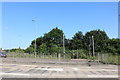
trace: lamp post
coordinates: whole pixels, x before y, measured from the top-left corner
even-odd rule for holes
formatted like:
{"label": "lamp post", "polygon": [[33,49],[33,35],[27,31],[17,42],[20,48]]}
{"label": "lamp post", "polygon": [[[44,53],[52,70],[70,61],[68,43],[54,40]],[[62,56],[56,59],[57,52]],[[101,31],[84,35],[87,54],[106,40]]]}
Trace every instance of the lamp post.
{"label": "lamp post", "polygon": [[[34,49],[35,59],[35,63],[36,61],[36,37],[35,39]],[[33,20],[31,21],[35,23],[35,19],[31,19]],[[35,25],[35,30],[36,30],[36,26]],[[35,37],[36,35],[36,31],[35,32]]]}

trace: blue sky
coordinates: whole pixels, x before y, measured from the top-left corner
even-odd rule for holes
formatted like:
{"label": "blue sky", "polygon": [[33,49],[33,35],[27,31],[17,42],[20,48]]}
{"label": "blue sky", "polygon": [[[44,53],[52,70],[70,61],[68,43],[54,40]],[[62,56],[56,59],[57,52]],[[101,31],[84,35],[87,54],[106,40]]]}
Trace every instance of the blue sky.
{"label": "blue sky", "polygon": [[[110,38],[117,38],[118,36],[118,3],[116,2],[57,2],[59,3],[53,2],[9,2],[4,2],[2,5],[2,22],[3,20],[2,29],[3,34],[2,41],[2,47],[5,49],[14,48],[18,48],[19,46],[22,48],[26,48],[30,45],[31,41],[37,37],[42,36],[43,36],[43,34],[48,32],[54,28],[57,27],[60,29],[62,29],[67,37],[68,38],[72,38],[75,33],[79,31],[82,31],[84,35],[87,31],[98,29],[104,30]],[[33,22],[32,23],[32,19],[34,19],[37,21]]]}

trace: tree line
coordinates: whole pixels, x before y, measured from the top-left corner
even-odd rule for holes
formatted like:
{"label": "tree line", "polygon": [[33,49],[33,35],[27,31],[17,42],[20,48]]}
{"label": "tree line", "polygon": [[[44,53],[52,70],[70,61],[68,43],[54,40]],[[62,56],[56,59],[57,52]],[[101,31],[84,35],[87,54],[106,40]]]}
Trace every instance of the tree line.
{"label": "tree line", "polygon": [[[86,32],[84,36],[81,31],[79,31],[76,33],[74,35],[71,39],[67,39],[63,31],[61,30],[57,27],[55,28],[54,28],[50,31],[49,32],[44,34],[44,35],[39,37],[36,39],[31,42],[30,46],[25,49],[24,51],[27,53],[32,53],[30,54],[34,53],[35,45],[35,40],[36,40],[36,50],[37,54],[44,53],[47,55],[47,54],[62,53],[63,53],[63,47],[65,47],[65,53],[69,53],[70,51],[74,51],[78,50],[84,53],[92,52],[93,48],[92,45],[93,47],[93,41],[94,39],[94,48],[95,52],[105,53],[120,54],[120,39],[116,38],[110,39],[106,33],[106,32],[99,29],[97,30],[92,30],[88,32]],[[66,46],[63,46],[63,42],[64,40],[64,45]],[[93,35],[93,38],[92,37]]]}

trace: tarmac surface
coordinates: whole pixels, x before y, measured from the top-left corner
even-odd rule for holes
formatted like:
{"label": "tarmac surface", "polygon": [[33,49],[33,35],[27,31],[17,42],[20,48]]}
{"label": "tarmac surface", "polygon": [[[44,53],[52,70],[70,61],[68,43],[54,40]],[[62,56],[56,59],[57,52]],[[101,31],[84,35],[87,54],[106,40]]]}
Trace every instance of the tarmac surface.
{"label": "tarmac surface", "polygon": [[0,65],[0,69],[2,69],[2,72],[0,72],[0,75],[2,75],[2,78],[118,78],[118,65],[104,64],[99,63],[95,62],[88,63],[88,61],[86,60],[81,59],[79,60],[60,60],[40,59],[36,59],[36,60],[32,58],[31,59],[23,58],[4,58],[3,57],[2,62]]}

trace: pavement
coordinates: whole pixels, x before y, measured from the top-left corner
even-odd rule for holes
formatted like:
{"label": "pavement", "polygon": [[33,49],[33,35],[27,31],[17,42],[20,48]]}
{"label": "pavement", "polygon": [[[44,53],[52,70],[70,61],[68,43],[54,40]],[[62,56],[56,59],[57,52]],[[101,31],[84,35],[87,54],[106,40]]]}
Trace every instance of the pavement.
{"label": "pavement", "polygon": [[[1,71],[0,73],[2,76],[2,78],[118,78],[118,65],[104,64],[92,64],[90,67],[87,62],[85,63],[86,60],[80,60],[81,62],[81,64],[75,61],[76,60],[69,61],[71,62],[67,61],[60,61],[60,63],[52,64],[47,63],[48,61],[53,62],[55,61],[53,61],[47,60],[41,62],[47,62],[45,64],[40,62],[41,59],[37,61],[39,62],[34,63],[32,62],[30,64],[29,60],[30,62],[29,58],[28,61],[24,61],[24,58],[20,59],[20,58],[15,61],[13,61],[13,60],[9,58],[2,59],[3,62],[0,65],[0,69],[2,69],[2,73]],[[72,61],[76,63],[75,64],[71,63]],[[22,61],[23,59],[24,63],[20,61]],[[32,59],[30,60],[32,61]],[[79,61],[78,59],[77,61]],[[57,62],[56,60],[55,62]]]}

